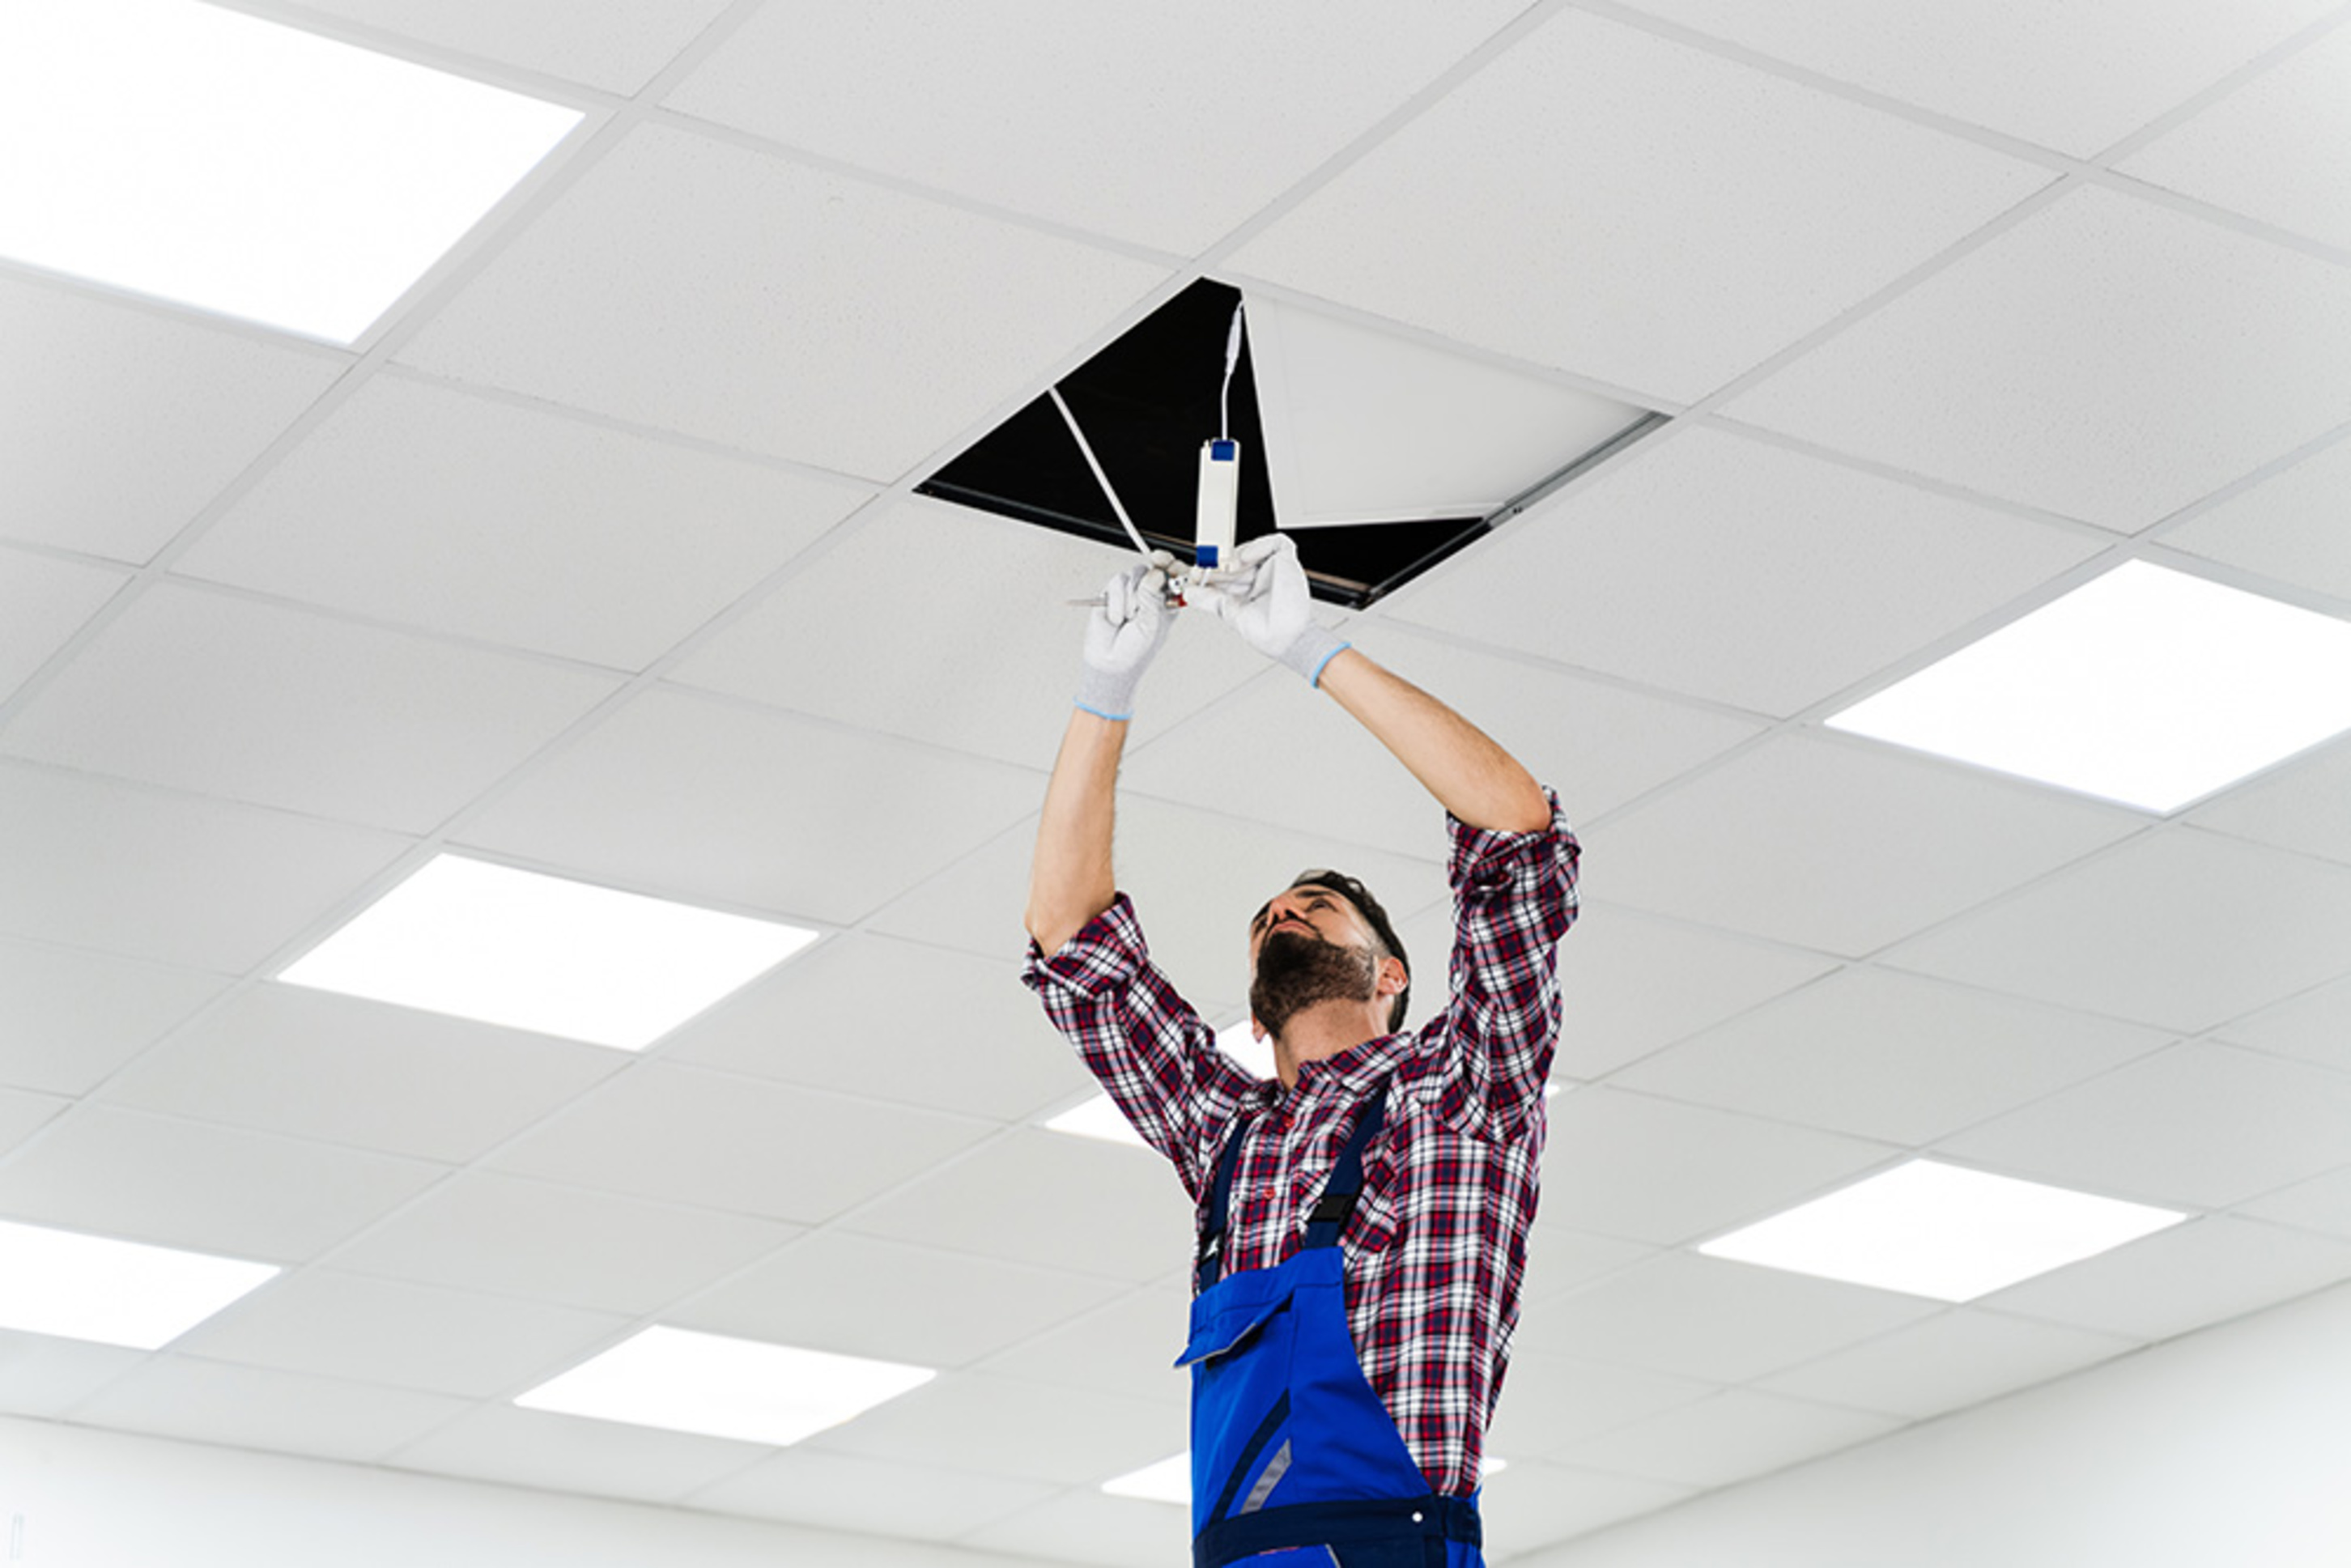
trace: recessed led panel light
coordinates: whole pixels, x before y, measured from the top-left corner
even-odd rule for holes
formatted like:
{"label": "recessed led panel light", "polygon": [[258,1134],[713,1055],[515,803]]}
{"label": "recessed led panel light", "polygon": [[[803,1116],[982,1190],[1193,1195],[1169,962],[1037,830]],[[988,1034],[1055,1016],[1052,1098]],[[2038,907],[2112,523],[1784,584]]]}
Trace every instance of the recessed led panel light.
{"label": "recessed led panel light", "polygon": [[274,1266],[0,1221],[0,1328],[146,1350],[162,1347],[281,1272]]}
{"label": "recessed led panel light", "polygon": [[935,1370],[656,1325],[515,1399],[523,1407],[776,1446],[786,1446],[851,1419],[935,1377]]}
{"label": "recessed led panel light", "polygon": [[1949,1301],[1966,1301],[2180,1223],[2181,1214],[1919,1159],[1700,1247],[1708,1255]]}
{"label": "recessed led panel light", "polygon": [[[1109,1495],[1189,1506],[1190,1456],[1188,1450],[1102,1483],[1100,1490]],[[1509,1468],[1507,1459],[1489,1457],[1481,1462],[1481,1481]]]}
{"label": "recessed led panel light", "polygon": [[1046,1121],[1042,1125],[1054,1132],[1139,1147],[1147,1147],[1123,1114],[1106,1094],[1098,1093]]}
{"label": "recessed led panel light", "polygon": [[642,1049],[815,939],[818,933],[776,922],[752,919],[444,854],[430,862],[279,975],[288,983],[630,1050]]}
{"label": "recessed led panel light", "polygon": [[581,120],[580,112],[193,0],[71,0],[70,4],[0,5],[0,257],[341,344],[354,340]]}
{"label": "recessed led panel light", "polygon": [[2145,562],[2131,562],[1833,717],[1830,727],[2160,812],[2168,812],[2351,727],[2351,623]]}

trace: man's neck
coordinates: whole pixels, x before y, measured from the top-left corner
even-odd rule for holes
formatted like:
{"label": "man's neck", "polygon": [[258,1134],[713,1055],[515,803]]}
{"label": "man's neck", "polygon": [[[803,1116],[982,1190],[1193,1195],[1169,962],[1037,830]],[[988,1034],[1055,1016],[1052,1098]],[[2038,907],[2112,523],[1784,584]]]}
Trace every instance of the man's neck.
{"label": "man's neck", "polygon": [[1384,1023],[1389,1000],[1383,997],[1369,1004],[1339,1000],[1315,1004],[1292,1016],[1273,1040],[1277,1073],[1286,1088],[1295,1088],[1301,1067],[1306,1062],[1328,1059],[1388,1032]]}

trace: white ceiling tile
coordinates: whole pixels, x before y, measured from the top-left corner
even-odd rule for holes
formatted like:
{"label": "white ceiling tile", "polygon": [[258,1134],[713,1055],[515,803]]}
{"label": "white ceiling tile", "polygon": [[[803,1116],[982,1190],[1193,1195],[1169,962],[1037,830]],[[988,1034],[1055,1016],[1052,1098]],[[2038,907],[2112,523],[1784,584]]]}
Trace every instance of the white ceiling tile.
{"label": "white ceiling tile", "polygon": [[122,571],[36,555],[25,550],[0,548],[0,702],[4,702],[123,587],[130,576]]}
{"label": "white ceiling tile", "polygon": [[727,7],[727,0],[507,0],[492,7],[460,0],[301,0],[299,8],[629,96],[637,92]]}
{"label": "white ceiling tile", "polygon": [[0,1413],[47,1418],[57,1416],[147,1361],[147,1353],[119,1347],[0,1329]]}
{"label": "white ceiling tile", "polygon": [[[2342,88],[2351,74],[2351,31],[2339,26],[2171,130],[2117,165],[2119,172],[2340,247],[2351,247],[2351,199],[2335,151],[2351,136],[2351,104]],[[2149,30],[2134,25],[2131,35]]]}
{"label": "white ceiling tile", "polygon": [[119,617],[17,715],[0,741],[14,755],[260,804],[418,832],[429,830],[619,688],[617,679],[458,647],[172,585],[156,585]]}
{"label": "white ceiling tile", "polygon": [[231,1312],[193,1331],[174,1347],[195,1356],[469,1398],[506,1396],[579,1359],[612,1335],[627,1320],[565,1307],[312,1270],[277,1281]]}
{"label": "white ceiling tile", "polygon": [[146,959],[234,972],[260,961],[401,853],[405,841],[390,835],[320,822],[285,813],[185,798],[27,767],[0,767],[0,930]]}
{"label": "white ceiling tile", "polygon": [[1161,270],[1099,250],[662,126],[638,128],[553,204],[401,352],[403,363],[739,447],[880,479],[898,476],[1019,392],[1163,281]]}
{"label": "white ceiling tile", "polygon": [[1099,1278],[1037,1269],[970,1251],[938,1250],[830,1229],[803,1239],[766,1262],[669,1312],[664,1320],[684,1327],[835,1353],[938,1368],[959,1367],[1008,1344],[1023,1341],[1117,1294],[1122,1287]]}
{"label": "white ceiling tile", "polygon": [[1169,1164],[1148,1151],[1033,1129],[1019,1129],[951,1166],[930,1174],[856,1213],[845,1223],[860,1232],[1140,1283],[1185,1266],[1191,1255],[1194,1238],[1193,1208]]}
{"label": "white ceiling tile", "polygon": [[2166,530],[2160,535],[2162,545],[2258,572],[2341,599],[2351,600],[2351,532],[2342,526],[2343,497],[2351,492],[2351,440],[2338,440],[2272,477]]}
{"label": "white ceiling tile", "polygon": [[1560,948],[1563,1018],[1556,1075],[1573,1080],[1599,1079],[1646,1055],[1829,972],[1836,962],[1819,955],[1647,916],[1617,905],[1586,899],[1578,925]]}
{"label": "white ceiling tile", "polygon": [[2183,1225],[1982,1299],[1984,1307],[2144,1340],[2168,1337],[2254,1312],[2351,1278],[2351,1243],[2231,1217],[2211,1217]]}
{"label": "white ceiling tile", "polygon": [[206,1443],[361,1462],[379,1460],[388,1452],[465,1412],[466,1403],[448,1396],[211,1361],[183,1355],[162,1355],[151,1360],[74,1410],[76,1422]]}
{"label": "white ceiling tile", "polygon": [[1920,0],[1819,0],[1800,6],[1758,6],[1737,0],[1627,0],[1635,8],[1881,94],[2078,156],[2089,157],[2154,120],[2324,13],[2332,0],[2250,0],[2220,7],[2182,0],[2153,7],[2134,0],[1979,0],[1962,8]]}
{"label": "white ceiling tile", "polygon": [[1499,1562],[1504,1551],[1517,1554],[1520,1542],[1531,1547],[1578,1536],[1629,1518],[1662,1510],[1694,1495],[1698,1489],[1550,1464],[1513,1461],[1510,1469],[1485,1483],[1479,1504],[1490,1551]]}
{"label": "white ceiling tile", "polygon": [[37,1132],[73,1103],[63,1097],[0,1087],[0,1156],[30,1139]]}
{"label": "white ceiling tile", "polygon": [[225,987],[219,977],[0,939],[0,1017],[10,1021],[0,1032],[0,1084],[78,1096],[89,1092]]}
{"label": "white ceiling tile", "polygon": [[1191,1287],[1182,1258],[1174,1264],[1176,1277],[1126,1295],[1027,1340],[981,1364],[979,1370],[1042,1382],[1074,1385],[1120,1396],[1182,1405],[1189,1399],[1189,1380],[1173,1365],[1187,1339]]}
{"label": "white ceiling tile", "polygon": [[2351,813],[2344,805],[2351,797],[2351,740],[2339,740],[2307,753],[2301,758],[2226,793],[2187,816],[2187,821],[2239,838],[2314,854],[2351,866]]}
{"label": "white ceiling tile", "polygon": [[1743,1383],[1871,1338],[1939,1311],[1939,1302],[1733,1262],[1677,1252],[1549,1304],[1563,1329],[1577,1336],[1593,1359],[1709,1383]]}
{"label": "white ceiling tile", "polygon": [[[1537,1301],[1615,1273],[1656,1255],[1659,1248],[1579,1231],[1539,1210],[1527,1260],[1524,1290],[1527,1300]],[[1522,1318],[1518,1341],[1524,1342],[1531,1322],[1541,1318],[1539,1306],[1529,1318]],[[1564,1354],[1573,1354],[1572,1347],[1560,1347]]]}
{"label": "white ceiling tile", "polygon": [[1962,1307],[1763,1380],[1764,1390],[1922,1420],[2061,1376],[2136,1349],[2138,1341]]}
{"label": "white ceiling tile", "polygon": [[394,375],[373,377],[243,496],[174,562],[175,571],[426,629],[630,670],[643,668],[862,502],[869,489],[803,476]]}
{"label": "white ceiling tile", "polygon": [[639,1062],[496,1154],[487,1163],[495,1169],[622,1194],[796,1222],[822,1221],[914,1176],[986,1134],[986,1123],[653,1062]]}
{"label": "white ceiling tile", "polygon": [[153,312],[104,304],[59,289],[0,278],[0,340],[8,343],[8,375],[0,378],[0,428],[9,432],[8,461],[0,466],[0,535],[136,563],[150,559],[277,438],[348,368],[348,356],[281,348]]}
{"label": "white ceiling tile", "polygon": [[150,1053],[103,1092],[105,1103],[454,1163],[473,1159],[617,1070],[629,1059],[620,1053],[439,1015],[289,987],[264,986],[246,991]]}
{"label": "white ceiling tile", "polygon": [[[1088,612],[1062,601],[1100,592],[1106,578],[1137,565],[1134,553],[967,508],[916,497],[869,518],[669,673],[677,682],[1029,767],[1050,766],[1071,712]],[[1180,616],[1140,692],[1130,746],[1138,747],[1268,670],[1267,662],[1205,613]]]}
{"label": "white ceiling tile", "polygon": [[1980,491],[2125,531],[2137,531],[2351,418],[2351,394],[2336,371],[2351,351],[2351,273],[2327,263],[2126,195],[2085,187],[2037,213],[1726,405],[1732,417]]}
{"label": "white ceiling tile", "polygon": [[[608,877],[643,891],[747,905],[824,921],[852,923],[1037,808],[1044,785],[1039,773],[951,756],[905,742],[665,688],[640,694],[465,824],[465,844]],[[1017,924],[1005,934],[1017,953]]]}
{"label": "white ceiling tile", "polygon": [[871,1535],[885,1521],[890,1535],[942,1542],[1052,1497],[1060,1489],[1049,1484],[796,1448],[775,1456],[689,1495],[685,1501],[694,1508]]}
{"label": "white ceiling tile", "polygon": [[1775,1470],[1892,1432],[1905,1423],[1895,1418],[1736,1388],[1653,1416],[1563,1450],[1559,1458],[1571,1464],[1600,1465],[1641,1478],[1698,1487],[1718,1487]]}
{"label": "white ceiling tile", "polygon": [[1168,1405],[974,1373],[951,1373],[810,1440],[815,1449],[921,1466],[953,1468],[1072,1485],[1113,1478],[1183,1448],[1186,1436],[1184,1412]]}
{"label": "white ceiling tile", "polygon": [[2010,1174],[2166,1206],[2220,1207],[2340,1166],[2351,1155],[2351,1075],[2219,1045],[2191,1042],[2056,1093],[1941,1143],[1939,1151]]}
{"label": "white ceiling tile", "polygon": [[785,1244],[797,1233],[794,1228],[763,1220],[475,1171],[463,1172],[334,1252],[332,1262],[340,1270],[493,1293],[519,1295],[630,1315],[652,1313]]}
{"label": "white ceiling tile", "polygon": [[1020,982],[1017,954],[990,958],[852,932],[841,935],[781,966],[666,1040],[664,1058],[820,1088],[985,1116],[1017,1120],[1082,1092],[1091,1082],[1074,1051],[1050,1026],[1036,998]]}
{"label": "white ceiling tile", "polygon": [[1967,625],[2096,552],[2095,540],[1958,501],[1718,428],[1692,427],[1648,440],[1397,596],[1398,617],[1603,673],[1784,717],[1867,678],[1884,664]]}
{"label": "white ceiling tile", "polygon": [[444,1174],[444,1167],[411,1160],[84,1104],[0,1165],[0,1212],[33,1222],[239,1258],[277,1261],[308,1259],[412,1197]]}
{"label": "white ceiling tile", "polygon": [[403,1469],[558,1491],[600,1495],[646,1502],[668,1502],[757,1461],[768,1449],[761,1445],[496,1405],[479,1408],[400,1450],[390,1462]]}
{"label": "white ceiling tile", "polygon": [[737,32],[666,100],[667,106],[783,142],[1029,214],[1190,255],[1241,223],[1468,52],[1520,8],[1518,0],[1485,0],[1445,7],[1327,0],[1271,10],[1230,0],[1175,9],[1095,6],[1081,0],[1025,0],[980,11],[939,0],[881,9],[835,1],[768,8]]}
{"label": "white ceiling tile", "polygon": [[2246,1217],[2324,1233],[2351,1240],[2351,1165],[2310,1180],[2285,1187],[2238,1207],[2237,1212]]}
{"label": "white ceiling tile", "polygon": [[1705,1398],[1719,1391],[1716,1385],[1618,1365],[1527,1351],[1515,1335],[1508,1373],[1485,1447],[1489,1455],[1506,1458],[1514,1469],[1520,1461],[1551,1454],[1608,1431]]}
{"label": "white ceiling tile", "polygon": [[1898,967],[2181,1031],[2200,1031],[2351,970],[2351,871],[2174,826],[2153,833],[1900,947],[1886,961]]}
{"label": "white ceiling tile", "polygon": [[[1190,1522],[1185,1507],[1159,1501],[1113,1497],[1088,1488],[1059,1497],[970,1532],[956,1543],[973,1550],[1034,1562],[1068,1562],[1104,1565],[1108,1568],[1158,1568],[1184,1561],[1190,1549]],[[1155,1458],[1165,1458],[1176,1450],[1172,1447]]]}
{"label": "white ceiling tile", "polygon": [[1854,305],[2048,182],[2050,174],[1975,145],[1588,15],[1562,11],[1238,250],[1232,268],[1536,362],[1563,367],[1667,400],[1693,401]]}
{"label": "white ceiling tile", "polygon": [[2222,1027],[2218,1035],[2226,1041],[2351,1071],[2351,979],[2324,986]]}
{"label": "white ceiling tile", "polygon": [[[1360,724],[1283,671],[1228,696],[1163,740],[1140,745],[1122,777],[1136,791],[1282,826],[1425,856],[1441,851],[1442,811],[1424,787]],[[1479,649],[1461,647],[1365,618],[1344,630],[1360,652],[1460,711],[1557,792],[1572,823],[1599,816],[1754,736],[1760,725],[1656,699]],[[1491,622],[1468,634],[1499,643]]]}
{"label": "white ceiling tile", "polygon": [[1600,1088],[1582,1088],[1552,1100],[1543,1172],[1542,1212],[1548,1220],[1605,1236],[1666,1245],[1686,1242],[1792,1205],[1888,1162],[1897,1151],[1879,1144]]}
{"label": "white ceiling tile", "polygon": [[2137,814],[1874,746],[1790,735],[1750,751],[1588,834],[1585,885],[1597,897],[1847,956],[1861,956],[2121,839],[2145,823]]}
{"label": "white ceiling tile", "polygon": [[1826,978],[1634,1065],[1610,1081],[1618,1087],[1907,1145],[1919,1145],[2161,1048],[2174,1038],[2164,1032],[1881,970],[1855,967]]}

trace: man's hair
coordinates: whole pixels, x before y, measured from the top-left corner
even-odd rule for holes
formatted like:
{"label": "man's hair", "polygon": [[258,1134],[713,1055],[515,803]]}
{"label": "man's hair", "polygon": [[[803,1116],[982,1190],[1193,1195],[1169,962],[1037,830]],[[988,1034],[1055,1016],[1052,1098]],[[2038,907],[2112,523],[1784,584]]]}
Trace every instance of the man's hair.
{"label": "man's hair", "polygon": [[1308,885],[1325,887],[1343,895],[1359,910],[1371,928],[1384,956],[1393,956],[1405,967],[1407,977],[1406,987],[1393,1000],[1389,1020],[1390,1031],[1401,1030],[1410,997],[1410,964],[1405,950],[1383,906],[1361,882],[1338,871],[1323,869],[1301,872],[1289,886],[1292,889]]}

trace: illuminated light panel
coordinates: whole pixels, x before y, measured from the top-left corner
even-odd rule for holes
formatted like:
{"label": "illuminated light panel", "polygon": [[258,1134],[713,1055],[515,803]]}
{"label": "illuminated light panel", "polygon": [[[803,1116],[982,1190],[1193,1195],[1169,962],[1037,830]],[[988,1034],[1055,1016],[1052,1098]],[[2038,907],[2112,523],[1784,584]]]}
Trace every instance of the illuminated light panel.
{"label": "illuminated light panel", "polygon": [[581,112],[193,0],[70,0],[69,4],[0,5],[0,257],[342,345],[354,340],[580,123]]}
{"label": "illuminated light panel", "polygon": [[[1041,1124],[1047,1130],[1137,1147],[1148,1147],[1108,1096],[1100,1094],[1057,1114]],[[1217,1031],[1217,1045],[1253,1076],[1267,1080],[1276,1075],[1270,1042],[1253,1040],[1247,1017]]]}
{"label": "illuminated light panel", "polygon": [[2351,727],[2351,623],[2146,562],[2131,562],[1829,719],[1829,727],[2166,814]]}
{"label": "illuminated light panel", "polygon": [[[1188,1450],[1102,1483],[1100,1490],[1109,1495],[1189,1506],[1190,1456]],[[1488,1457],[1481,1464],[1480,1482],[1509,1468],[1507,1459]]]}
{"label": "illuminated light panel", "polygon": [[0,1328],[144,1350],[160,1348],[279,1274],[278,1267],[0,1221]]}
{"label": "illuminated light panel", "polygon": [[770,921],[752,919],[444,854],[434,860],[279,975],[287,983],[629,1050],[641,1050],[816,939],[817,932]]}
{"label": "illuminated light panel", "polygon": [[936,1377],[935,1370],[655,1325],[515,1399],[526,1408],[776,1446],[787,1446],[848,1420]]}
{"label": "illuminated light panel", "polygon": [[1700,1253],[1952,1302],[1966,1301],[2166,1228],[2187,1218],[2178,1213],[1919,1159],[1703,1245]]}

